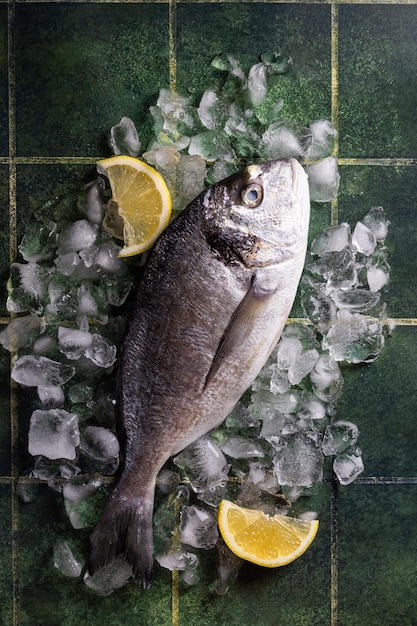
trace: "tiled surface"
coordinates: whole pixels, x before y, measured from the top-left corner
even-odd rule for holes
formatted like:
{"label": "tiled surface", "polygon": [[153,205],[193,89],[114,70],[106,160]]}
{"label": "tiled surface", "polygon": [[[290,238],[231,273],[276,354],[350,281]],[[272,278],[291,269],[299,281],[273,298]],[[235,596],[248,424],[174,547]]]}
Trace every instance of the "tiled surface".
{"label": "tiled surface", "polygon": [[[340,158],[341,190],[338,204],[313,205],[310,238],[333,220],[355,222],[373,206],[383,205],[392,223],[388,245],[391,253],[392,277],[386,296],[389,314],[399,325],[375,364],[344,369],[345,385],[338,407],[338,416],[358,423],[366,469],[356,484],[338,488],[329,481],[317,487],[305,505],[318,511],[321,522],[318,537],[304,557],[282,570],[268,571],[246,565],[228,595],[219,598],[209,590],[216,574],[214,554],[203,555],[202,581],[195,587],[179,587],[168,571],[157,567],[152,591],[146,593],[135,583],[104,599],[89,591],[81,581],[61,577],[52,566],[52,547],[56,536],[72,536],[86,557],[88,533],[70,531],[59,499],[45,486],[32,504],[20,504],[14,492],[18,471],[25,472],[27,421],[31,406],[27,395],[19,393],[16,411],[14,390],[10,401],[8,353],[0,352],[1,403],[0,428],[0,624],[7,626],[72,626],[76,624],[143,626],[205,626],[255,624],[259,626],[377,626],[416,625],[417,611],[413,586],[417,569],[415,508],[417,475],[415,422],[416,406],[416,221],[416,116],[417,5],[336,4],[253,2],[22,2],[0,3],[0,118],[7,119],[8,96],[13,106],[8,124],[0,123],[0,314],[6,323],[4,303],[9,262],[9,240],[19,239],[33,215],[47,201],[85,180],[98,156],[108,155],[107,132],[124,114],[134,118],[146,146],[150,128],[147,106],[154,104],[160,87],[176,82],[179,90],[199,95],[217,77],[209,61],[220,52],[233,54],[247,70],[265,50],[283,51],[294,57],[294,73],[280,81],[276,96],[285,98],[285,114],[302,122],[332,115],[340,130],[338,152]],[[298,300],[292,316],[303,315]]]}

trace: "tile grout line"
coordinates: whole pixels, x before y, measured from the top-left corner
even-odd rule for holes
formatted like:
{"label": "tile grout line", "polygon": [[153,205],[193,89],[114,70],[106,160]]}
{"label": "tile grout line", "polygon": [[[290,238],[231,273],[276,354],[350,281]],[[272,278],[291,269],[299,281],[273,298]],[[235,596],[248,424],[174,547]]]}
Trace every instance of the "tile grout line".
{"label": "tile grout line", "polygon": [[[8,118],[9,130],[9,243],[9,254],[10,268],[16,257],[17,247],[17,219],[16,180],[16,85],[15,56],[15,0],[9,0],[8,5],[8,89],[9,108]],[[11,476],[12,555],[12,616],[13,626],[19,626],[19,538],[18,481],[19,472],[18,461],[18,439],[17,396],[17,384],[11,380],[10,390]],[[11,356],[11,367],[16,356],[12,351]]]}
{"label": "tile grout line", "polygon": [[[338,554],[338,530],[337,497],[338,493],[336,481],[332,480],[331,485],[331,524],[330,539],[331,543],[330,552],[330,616],[331,626],[338,626],[339,618],[339,584],[338,575],[339,571]],[[331,8],[331,121],[338,132],[339,129],[339,21],[339,12],[337,4],[332,3]],[[337,225],[339,221],[338,204],[337,196],[331,203],[331,225]],[[339,145],[337,134],[335,141],[333,155],[338,159]]]}
{"label": "tile grout line", "polygon": [[[331,6],[331,121],[338,132],[339,112],[339,106],[338,93],[339,85],[338,62],[338,9],[337,5],[333,4]],[[336,197],[331,203],[331,225],[337,225],[339,217],[338,212],[338,198]],[[338,152],[339,148],[338,141],[338,133],[335,139],[333,154],[334,157],[338,158]]]}

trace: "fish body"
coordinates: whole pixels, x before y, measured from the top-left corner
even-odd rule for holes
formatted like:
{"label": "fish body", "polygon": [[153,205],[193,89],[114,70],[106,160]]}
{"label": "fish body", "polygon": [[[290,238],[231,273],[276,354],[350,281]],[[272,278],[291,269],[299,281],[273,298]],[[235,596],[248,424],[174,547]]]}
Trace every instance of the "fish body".
{"label": "fish body", "polygon": [[90,568],[91,573],[124,553],[135,574],[139,573],[145,588],[150,586],[153,560],[152,525],[153,503],[156,476],[165,462],[199,437],[220,425],[259,372],[279,339],[292,306],[305,260],[310,209],[307,177],[296,159],[289,159],[250,166],[209,188],[193,201],[159,238],[148,260],[124,343],[120,367],[120,415],[125,453],[123,471],[107,502],[102,516],[92,534]]}

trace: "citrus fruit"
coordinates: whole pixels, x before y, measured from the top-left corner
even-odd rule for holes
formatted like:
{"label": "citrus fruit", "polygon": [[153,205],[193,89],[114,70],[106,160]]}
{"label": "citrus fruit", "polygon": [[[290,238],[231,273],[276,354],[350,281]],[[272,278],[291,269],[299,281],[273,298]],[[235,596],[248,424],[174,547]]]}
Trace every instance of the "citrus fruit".
{"label": "citrus fruit", "polygon": [[119,238],[123,237],[124,245],[119,255],[121,257],[129,257],[143,252],[151,247],[168,224],[172,210],[171,198],[165,182],[161,175],[153,168],[141,160],[128,156],[119,155],[99,161],[97,167],[99,173],[105,174],[108,178],[112,194],[112,198],[108,204],[108,211],[103,222],[104,227],[113,235]]}
{"label": "citrus fruit", "polygon": [[312,542],[317,532],[319,523],[317,520],[307,521],[283,515],[268,516],[261,511],[243,508],[227,500],[222,500],[219,507],[218,516],[218,523],[221,534],[225,542],[232,552],[241,558],[259,565],[272,568],[288,564],[303,554]]}

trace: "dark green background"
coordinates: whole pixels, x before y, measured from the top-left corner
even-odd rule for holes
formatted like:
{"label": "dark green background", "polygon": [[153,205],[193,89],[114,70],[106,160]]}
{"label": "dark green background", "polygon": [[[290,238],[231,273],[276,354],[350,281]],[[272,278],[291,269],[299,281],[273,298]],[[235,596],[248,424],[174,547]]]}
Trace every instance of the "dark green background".
{"label": "dark green background", "polygon": [[[220,52],[233,54],[246,70],[268,49],[292,55],[295,71],[281,80],[276,95],[285,99],[285,115],[304,123],[331,115],[331,12],[338,27],[338,116],[341,185],[337,219],[354,223],[373,206],[383,205],[392,223],[388,243],[393,274],[385,296],[390,317],[416,319],[417,176],[413,159],[417,159],[417,5],[402,5],[247,2],[149,2],[42,3],[18,1],[10,5],[0,3],[0,262],[0,314],[5,316],[6,281],[9,273],[9,164],[16,168],[17,237],[21,237],[34,212],[46,201],[86,179],[96,159],[110,154],[106,138],[110,127],[126,114],[135,121],[145,147],[152,134],[147,108],[155,103],[160,88],[169,86],[169,16],[176,18],[175,53],[178,91],[198,96],[218,78],[209,61]],[[304,556],[286,568],[268,571],[246,565],[228,595],[218,598],[209,588],[216,574],[213,554],[203,555],[203,580],[196,587],[181,587],[179,621],[183,626],[337,626],[415,626],[417,619],[415,584],[417,571],[416,508],[416,371],[417,327],[413,324],[398,326],[376,363],[344,369],[345,385],[338,407],[338,417],[356,422],[360,428],[365,470],[356,484],[341,488],[327,482],[317,487],[307,505],[318,510],[321,524],[316,541]],[[87,589],[82,580],[66,579],[52,567],[52,547],[57,535],[72,534],[58,498],[45,486],[32,504],[18,504],[19,541],[12,542],[11,424],[8,353],[0,351],[0,366],[2,411],[0,417],[0,623],[5,626],[75,626],[81,623],[91,626],[171,626],[171,575],[157,566],[152,590],[146,594],[136,582],[104,599]],[[331,223],[331,205],[313,205],[311,235]],[[88,534],[78,533],[77,541],[85,554]],[[22,460],[27,433],[22,422],[20,435]],[[18,574],[13,604],[12,571]],[[302,315],[298,304],[292,314]],[[13,106],[8,117],[9,95]]]}

